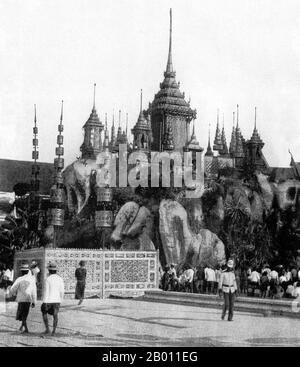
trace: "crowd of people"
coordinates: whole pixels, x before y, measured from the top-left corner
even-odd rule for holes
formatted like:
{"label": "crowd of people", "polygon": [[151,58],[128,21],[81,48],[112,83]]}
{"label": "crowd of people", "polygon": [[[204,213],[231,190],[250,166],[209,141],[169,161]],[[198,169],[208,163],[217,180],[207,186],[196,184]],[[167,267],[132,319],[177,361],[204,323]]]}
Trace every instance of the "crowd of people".
{"label": "crowd of people", "polygon": [[[255,296],[265,298],[297,298],[300,294],[300,270],[296,266],[292,266],[284,268],[282,265],[271,267],[266,262],[260,268],[255,266],[242,269],[238,267],[234,270],[237,286],[236,294],[253,297]],[[170,264],[165,267],[164,271],[160,271],[160,288],[166,291],[173,291],[210,294],[217,294],[222,272],[226,269],[225,265],[218,265],[214,267],[208,264],[204,266],[194,267],[187,264],[183,266],[178,266],[175,264]]]}

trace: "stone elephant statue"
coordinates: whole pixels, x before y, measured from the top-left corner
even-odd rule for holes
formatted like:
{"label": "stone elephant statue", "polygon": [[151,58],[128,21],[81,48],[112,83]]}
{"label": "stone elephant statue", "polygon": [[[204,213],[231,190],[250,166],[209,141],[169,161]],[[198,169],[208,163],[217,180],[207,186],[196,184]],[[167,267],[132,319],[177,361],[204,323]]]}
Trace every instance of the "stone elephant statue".
{"label": "stone elephant statue", "polygon": [[120,250],[132,250],[151,251],[155,251],[155,247],[151,239],[151,235],[153,228],[153,222],[151,212],[144,206],[140,206],[134,202],[128,202],[122,206],[116,216],[114,223],[114,229],[112,233],[111,238],[116,244],[121,243]]}
{"label": "stone elephant statue", "polygon": [[86,159],[88,160],[80,159],[67,166],[63,173],[64,183],[66,188],[67,200],[67,205],[70,212],[76,211],[76,215],[80,213],[87,203],[90,196],[91,190],[91,186],[90,182],[92,173],[97,171],[99,167],[96,162],[96,160]]}
{"label": "stone elephant statue", "polygon": [[209,263],[213,266],[219,264],[224,263],[226,259],[225,252],[225,247],[223,243],[216,234],[207,229],[202,228],[196,233],[191,230],[188,220],[187,212],[181,204],[175,201],[169,200],[162,200],[160,204],[159,213],[159,229],[162,245],[164,252],[166,263],[172,263],[179,264],[188,263],[193,266],[203,265]]}

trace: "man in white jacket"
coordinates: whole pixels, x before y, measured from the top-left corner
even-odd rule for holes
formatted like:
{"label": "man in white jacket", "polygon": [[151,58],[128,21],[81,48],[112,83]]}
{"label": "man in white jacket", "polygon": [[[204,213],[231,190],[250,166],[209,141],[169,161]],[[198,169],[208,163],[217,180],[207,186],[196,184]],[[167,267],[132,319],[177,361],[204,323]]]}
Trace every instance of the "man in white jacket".
{"label": "man in white jacket", "polygon": [[37,297],[37,293],[36,284],[32,275],[28,264],[23,264],[20,269],[22,276],[17,278],[10,290],[9,293],[10,296],[16,296],[16,301],[18,302],[18,306],[17,310],[16,319],[17,320],[22,322],[20,329],[21,332],[28,333],[27,321],[28,313],[29,315],[30,306],[34,307],[36,303]]}
{"label": "man in white jacket", "polygon": [[57,268],[55,264],[51,263],[48,265],[49,275],[46,280],[43,301],[41,308],[42,316],[43,314],[43,320],[46,328],[45,335],[50,333],[47,314],[53,315],[53,326],[52,335],[55,334],[58,322],[58,314],[60,306],[64,296],[64,283],[62,278],[57,274]]}

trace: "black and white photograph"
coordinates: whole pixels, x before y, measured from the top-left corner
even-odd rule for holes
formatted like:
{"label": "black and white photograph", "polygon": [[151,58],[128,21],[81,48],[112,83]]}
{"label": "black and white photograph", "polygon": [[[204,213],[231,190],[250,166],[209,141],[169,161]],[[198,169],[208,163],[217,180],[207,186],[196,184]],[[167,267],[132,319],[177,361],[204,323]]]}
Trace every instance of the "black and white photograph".
{"label": "black and white photograph", "polygon": [[295,0],[111,0],[0,0],[0,347],[96,348],[100,365],[161,365],[169,362],[184,365],[200,363],[201,347],[300,347],[300,2]]}

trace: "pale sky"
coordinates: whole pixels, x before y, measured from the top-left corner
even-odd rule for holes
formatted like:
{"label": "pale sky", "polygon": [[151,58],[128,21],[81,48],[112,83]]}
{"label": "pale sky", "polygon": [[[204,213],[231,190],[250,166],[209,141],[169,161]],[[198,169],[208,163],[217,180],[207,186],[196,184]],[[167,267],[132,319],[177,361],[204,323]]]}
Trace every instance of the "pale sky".
{"label": "pale sky", "polygon": [[93,100],[93,83],[97,83],[96,107],[102,121],[107,111],[110,125],[113,108],[118,122],[118,109],[122,110],[122,124],[125,128],[125,116],[128,111],[130,129],[135,124],[139,113],[139,94],[142,87],[144,107],[152,100],[162,81],[167,60],[169,19],[169,7],[173,8],[173,63],[177,79],[188,100],[191,96],[191,107],[197,109],[196,131],[200,144],[206,149],[209,122],[214,136],[217,109],[224,113],[227,138],[229,144],[232,126],[232,114],[238,103],[240,107],[240,126],[245,139],[251,138],[254,120],[254,107],[257,106],[257,126],[265,145],[263,151],[270,166],[288,166],[290,161],[288,151],[290,147],[296,161],[300,161],[300,1],[284,0],[228,0],[224,1],[178,0],[109,0],[0,0],[0,158],[31,160],[32,145],[33,105],[37,104],[40,161],[53,162],[61,100],[64,99],[65,157],[67,165],[77,158],[83,137],[82,127],[91,112]]}

